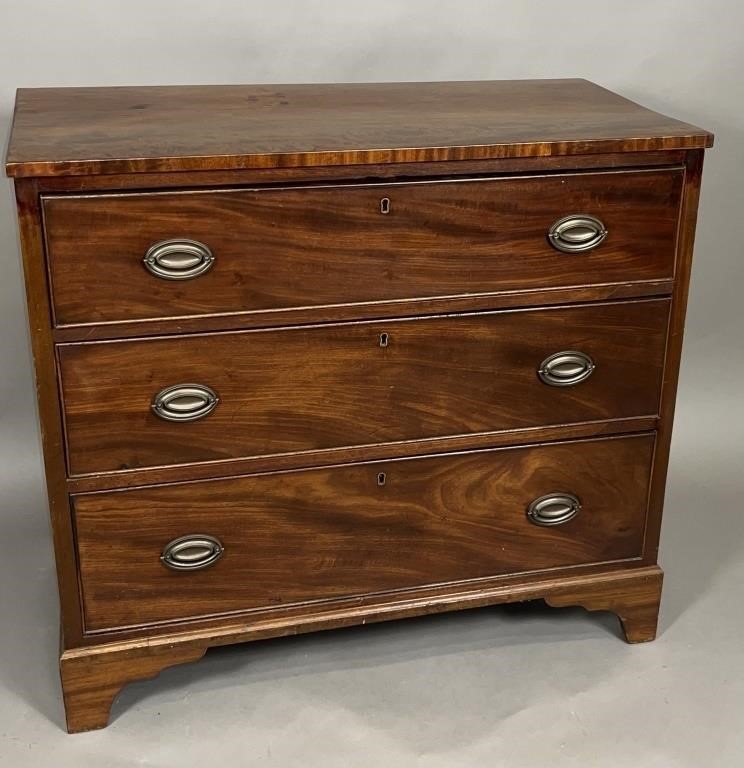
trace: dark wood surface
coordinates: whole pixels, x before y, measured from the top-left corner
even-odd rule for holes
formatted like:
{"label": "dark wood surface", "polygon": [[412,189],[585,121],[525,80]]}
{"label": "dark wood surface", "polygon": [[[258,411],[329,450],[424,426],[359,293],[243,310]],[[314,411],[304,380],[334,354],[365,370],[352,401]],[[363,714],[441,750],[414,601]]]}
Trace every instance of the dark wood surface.
{"label": "dark wood surface", "polygon": [[67,486],[70,493],[83,493],[106,489],[132,488],[144,485],[230,477],[265,471],[283,471],[350,463],[366,460],[377,460],[403,458],[414,454],[423,456],[464,450],[523,445],[540,442],[620,435],[651,430],[658,426],[658,415],[624,417],[545,426],[520,428],[407,441],[317,450],[306,452],[266,455],[195,463],[93,473],[68,477]]}
{"label": "dark wood surface", "polygon": [[[589,610],[613,610],[620,618],[630,643],[654,638],[659,607],[661,571],[656,564],[704,147],[712,144],[712,135],[654,114],[584,81],[365,86],[166,88],[166,89],[51,89],[20,92],[8,158],[8,173],[14,175],[61,606],[62,654],[60,655],[68,728],[72,731],[105,726],[111,701],[124,683],[156,674],[161,668],[199,658],[209,646],[531,598],[545,598],[551,605],[584,605]],[[97,552],[103,552],[104,535],[97,520],[122,531],[143,513],[133,505],[117,518],[118,505],[141,497],[151,511],[141,539],[178,519],[180,504],[203,504],[201,497],[186,490],[271,484],[279,489],[277,478],[333,477],[301,498],[306,525],[331,550],[328,537],[343,532],[350,519],[339,513],[328,519],[306,513],[344,487],[338,479],[374,466],[364,462],[379,461],[386,467],[445,461],[431,455],[449,451],[446,461],[474,461],[473,456],[517,456],[569,447],[553,443],[573,439],[653,431],[612,441],[621,445],[652,445],[639,453],[627,453],[609,495],[621,501],[628,472],[636,473],[652,450],[647,513],[638,518],[623,503],[619,516],[602,517],[604,537],[584,525],[575,548],[563,542],[552,551],[565,566],[549,565],[545,539],[560,532],[536,531],[535,550],[546,571],[514,572],[515,564],[499,552],[496,540],[489,553],[505,568],[494,575],[388,589],[396,576],[405,580],[418,568],[423,579],[425,561],[404,559],[378,575],[371,553],[357,547],[352,553],[370,564],[371,579],[380,578],[386,590],[247,609],[237,581],[215,599],[238,605],[236,613],[206,614],[205,600],[199,618],[179,618],[175,612],[171,623],[85,632],[70,492],[85,516],[85,505],[91,502],[85,544]],[[152,298],[138,293],[118,274],[114,281],[122,296],[132,299],[121,320],[107,321],[111,307],[96,293],[100,280],[87,280],[106,258],[109,273],[119,262],[109,258],[116,239],[110,236],[95,261],[89,242],[110,224],[100,211],[94,218],[76,208],[87,192],[95,203],[125,192],[128,200],[152,200],[152,193],[163,190],[163,199],[183,199],[185,190],[201,199],[245,199],[243,196],[281,193],[268,186],[367,185],[375,182],[398,191],[397,184],[448,179],[463,189],[468,178],[532,174],[551,178],[583,178],[578,173],[617,170],[617,178],[641,178],[630,171],[643,169],[659,186],[645,189],[625,187],[625,206],[634,231],[613,224],[609,238],[594,254],[608,253],[616,236],[626,237],[625,245],[605,264],[585,274],[586,283],[563,282],[560,271],[542,272],[542,281],[510,271],[520,254],[506,254],[506,242],[518,243],[524,255],[525,230],[508,217],[508,204],[459,198],[457,204],[467,213],[463,239],[497,264],[479,262],[456,262],[477,274],[479,282],[486,278],[487,290],[475,286],[458,295],[411,295],[396,299],[392,280],[381,288],[369,280],[374,253],[364,274],[369,285],[336,284],[358,298],[338,304],[332,299],[333,279],[319,303],[298,308],[291,300],[305,289],[290,268],[274,275],[290,289],[262,286],[262,296],[288,301],[278,308],[211,309],[203,296],[196,308],[186,293],[177,297],[175,316],[142,319]],[[234,333],[238,329],[329,323],[339,382],[342,378],[343,328],[369,328],[407,323],[412,328],[451,320],[448,332],[465,318],[401,319],[449,312],[472,313],[510,307],[529,311],[499,313],[499,317],[529,318],[571,312],[563,329],[556,323],[509,345],[504,334],[485,344],[502,351],[504,364],[486,377],[486,362],[473,337],[460,348],[426,337],[426,356],[417,355],[411,345],[404,357],[409,377],[425,370],[429,382],[443,384],[456,418],[442,416],[438,401],[427,411],[419,397],[407,408],[403,423],[414,439],[235,458],[237,439],[228,452],[233,458],[214,458],[220,451],[212,435],[197,448],[198,460],[175,434],[160,443],[145,440],[142,468],[93,472],[69,478],[64,441],[56,352],[80,362],[91,380],[78,374],[79,403],[94,403],[99,419],[107,416],[99,401],[88,391],[91,381],[103,386],[116,402],[118,387],[114,380],[134,381],[144,404],[143,366],[155,376],[171,372],[188,358],[177,355],[173,343],[204,344],[205,359],[211,359],[205,340],[250,339],[250,352],[259,340],[303,334],[311,341],[324,327]],[[536,351],[540,339],[557,340],[558,330],[570,332],[574,347],[597,338],[593,325],[579,320],[602,306],[533,311],[535,307],[670,295],[670,299],[617,302],[634,316],[635,348],[625,343],[621,321],[599,325],[599,334],[616,329],[598,351],[628,354],[625,365],[594,399],[585,395],[600,379],[600,368],[585,385],[557,394],[566,400],[563,421],[538,398],[515,404],[525,406],[540,422],[498,430],[422,437],[417,426],[460,422],[470,430],[489,394],[513,397],[514,388],[499,388],[502,377],[512,382],[513,368],[523,364],[520,350]],[[381,404],[383,413],[401,392],[383,392],[384,378],[396,367],[395,349],[363,346],[370,357],[356,356],[361,336],[349,336],[347,363],[364,363],[357,372],[368,380],[377,402],[332,402],[318,427],[319,436],[334,422],[333,408],[347,408],[346,436],[379,428],[383,435],[390,424],[376,425],[370,409]],[[67,216],[57,230],[54,259],[63,254],[80,280],[74,300],[79,319],[55,328],[47,269],[41,199],[76,194],[65,203]],[[478,545],[470,511],[486,514],[476,493],[448,520],[431,516],[452,498],[459,475],[442,484],[437,498],[424,508],[425,494],[396,509],[404,517],[412,510],[410,521],[431,523],[429,531],[448,524],[458,526],[454,546],[464,550]],[[84,464],[108,465],[112,456],[122,464],[140,454],[128,447],[131,412],[119,424],[120,445],[93,419],[79,423],[97,435],[79,455]],[[125,578],[123,567],[102,556],[94,571],[103,574],[107,569],[112,587],[103,593],[93,613],[98,628],[118,622],[115,590]],[[373,526],[381,507],[371,505],[375,493],[395,490],[386,475],[386,484],[369,492],[359,483],[348,491],[369,542],[381,531]],[[426,229],[431,219],[406,210],[417,244],[436,250],[441,238],[456,242],[454,230],[463,222],[446,217],[448,230]],[[409,286],[423,286],[414,293],[424,294],[426,285],[457,285],[462,276],[443,271],[430,284],[413,270],[411,252],[387,251],[390,260],[408,267]],[[172,366],[159,368],[156,360],[121,353],[121,362],[130,367],[108,375],[105,366],[119,354],[113,350],[166,348]],[[360,248],[338,229],[322,229],[328,202],[311,208],[312,225],[360,259]],[[151,209],[143,206],[119,228],[119,236],[135,242],[138,228],[152,230]],[[515,241],[491,228],[488,221],[476,222],[471,207],[481,204],[511,229],[520,229]],[[250,365],[236,343],[220,352],[245,377]],[[225,510],[216,508],[200,519],[237,518],[240,505],[229,493]],[[261,347],[280,392],[280,349]],[[601,201],[605,212],[621,195],[597,188],[583,199]],[[521,219],[530,217],[522,185],[511,200]],[[469,384],[460,354],[465,350],[481,385],[480,390]],[[653,410],[624,416],[653,389]],[[284,252],[278,250],[263,219],[264,240],[272,244],[275,259],[263,265],[272,269],[274,262]],[[601,483],[616,471],[610,460],[595,468]],[[155,506],[163,493],[174,495],[161,520]],[[593,454],[580,467],[581,482],[590,483]],[[95,231],[71,227],[76,219],[96,219]],[[325,346],[315,342],[313,358],[325,366]],[[136,593],[121,590],[127,610],[140,599]],[[232,526],[241,542],[247,543],[250,527]],[[494,189],[517,183],[515,178],[483,183]],[[179,339],[166,336],[145,341],[126,339],[189,333],[198,335]],[[433,488],[446,472],[418,478]],[[505,532],[518,551],[524,541],[510,528]],[[486,236],[504,250],[491,257],[485,243]],[[556,471],[578,460],[573,450],[567,460],[551,464]],[[295,581],[306,596],[320,583]],[[288,530],[294,520],[286,511],[276,519]],[[432,552],[443,545],[440,538],[424,539]],[[75,248],[88,248],[89,260],[75,259]],[[491,406],[491,415],[506,413],[507,402]],[[85,308],[79,292],[86,291],[95,307]],[[187,464],[169,465],[180,449]],[[132,547],[132,541],[109,540],[108,545]],[[654,241],[642,258],[639,241]],[[285,567],[283,584],[292,586],[293,575]],[[508,271],[499,274],[477,271],[484,266]],[[269,534],[268,506],[264,506],[264,533]],[[474,559],[476,570],[484,566],[484,552]],[[279,506],[280,490],[265,501]],[[359,574],[346,569],[350,588]],[[250,262],[230,253],[243,270]],[[504,288],[500,280],[506,277],[519,287]],[[282,440],[289,440],[289,421],[284,422]],[[286,219],[277,219],[292,234],[296,231]],[[547,441],[548,445],[534,448],[516,446]],[[648,216],[648,205],[658,207],[659,216]],[[450,380],[443,373],[447,359],[452,369]],[[237,306],[248,293],[232,294]],[[444,571],[457,565],[444,556]],[[245,413],[236,414],[244,426],[250,423]],[[365,239],[370,237],[369,221],[363,221]],[[461,398],[452,382],[462,380]],[[416,525],[402,529],[401,542]],[[167,215],[182,224],[175,208]],[[165,455],[166,466],[150,466]],[[495,536],[496,527],[483,528],[488,536]],[[620,264],[633,268],[620,277]],[[653,312],[635,315],[639,305]],[[298,263],[314,264],[304,253]],[[169,601],[154,600],[158,611]],[[524,482],[540,482],[540,472]],[[296,253],[307,249],[292,240]],[[101,343],[71,344],[97,338]]]}
{"label": "dark wood surface", "polygon": [[[279,310],[399,302],[407,299],[495,294],[519,290],[668,279],[672,277],[683,170],[676,169],[395,184],[348,185],[206,192],[44,197],[43,207],[57,325],[228,313],[261,313],[269,324],[283,321]],[[216,260],[209,272],[187,281],[164,280],[148,273],[141,262],[150,245],[173,238],[188,238],[208,245]],[[596,249],[575,255],[552,248],[546,235],[552,223],[572,213],[598,216],[610,233]],[[381,199],[390,200],[390,213],[381,214]]]}
{"label": "dark wood surface", "polygon": [[108,723],[112,702],[125,684],[154,676],[167,667],[199,660],[209,647],[338,628],[505,603],[542,599],[556,607],[581,605],[592,611],[612,611],[619,617],[628,643],[645,642],[654,638],[661,594],[662,572],[658,566],[636,567],[625,565],[587,569],[575,568],[551,573],[524,574],[458,585],[443,585],[410,593],[387,595],[368,595],[341,603],[333,601],[301,606],[300,610],[289,610],[245,623],[237,617],[224,620],[221,625],[166,634],[151,633],[148,637],[64,650],[60,662],[68,731],[72,733],[105,727]]}
{"label": "dark wood surface", "polygon": [[[643,436],[490,451],[339,467],[75,497],[73,503],[86,628],[95,631],[224,612],[272,607],[564,566],[640,557],[654,436]],[[210,534],[226,548],[223,557],[210,567],[196,572],[173,572],[159,561],[166,543],[187,534]],[[557,490],[575,494],[583,505],[576,518],[560,526],[540,527],[527,520],[526,509],[532,500]]]}
{"label": "dark wood surface", "polygon": [[711,133],[656,113],[587,81],[576,79],[434,83],[195,86],[19,89],[6,162],[6,173],[15,176],[46,176],[109,173],[149,172],[460,160],[627,151],[693,149],[712,145]]}
{"label": "dark wood surface", "polygon": [[18,181],[15,186],[19,231],[25,280],[27,313],[35,372],[40,431],[60,603],[61,645],[66,648],[83,643],[81,608],[79,600],[77,567],[66,477],[64,435],[58,386],[47,273],[45,266],[43,236],[36,179]]}
{"label": "dark wood surface", "polygon": [[[298,329],[217,334],[60,346],[59,355],[71,474],[305,451],[595,420],[657,414],[669,303],[666,298],[645,301],[379,322],[326,325]],[[150,406],[156,394],[166,387],[187,383],[205,384],[221,398],[214,411],[198,422],[168,422],[155,415]],[[546,356],[565,350],[578,350],[592,357],[597,367],[588,379],[572,387],[551,387],[541,382],[536,373]],[[387,347],[380,347],[380,335],[387,334]]]}
{"label": "dark wood surface", "polygon": [[499,174],[571,172],[587,170],[637,169],[655,167],[684,166],[687,154],[686,150],[655,150],[657,151],[603,152],[579,155],[552,155],[455,161],[392,162],[364,165],[255,168],[193,171],[186,174],[178,171],[153,172],[145,174],[135,172],[81,176],[50,176],[37,178],[40,192],[47,194],[128,191],[136,191],[145,189],[176,190],[201,188],[242,187],[272,184],[326,183],[387,181],[451,179]]}
{"label": "dark wood surface", "polygon": [[626,640],[630,643],[650,642],[656,638],[663,577],[661,570],[653,566],[632,586],[618,579],[604,581],[604,588],[593,590],[581,585],[574,589],[569,586],[548,593],[545,597],[546,604],[555,607],[563,607],[580,605],[590,611],[614,611],[620,620]]}
{"label": "dark wood surface", "polygon": [[670,296],[673,289],[673,277],[668,279],[601,283],[582,286],[524,289],[495,293],[475,294],[434,298],[417,298],[360,304],[314,306],[285,310],[261,312],[243,312],[145,320],[117,321],[105,323],[89,323],[55,327],[51,333],[55,342],[64,343],[79,341],[109,340],[218,331],[259,329],[362,320],[456,314],[504,309],[559,306],[568,304],[639,298]]}
{"label": "dark wood surface", "polygon": [[88,653],[63,652],[60,661],[60,670],[65,706],[66,724],[69,733],[77,733],[107,726],[113,701],[125,683],[155,677],[164,669],[170,666],[196,661],[202,658],[208,647],[204,644],[190,643],[177,646],[164,644],[131,645],[117,648],[112,652],[99,652],[95,649]]}
{"label": "dark wood surface", "polygon": [[644,553],[646,563],[657,563],[668,466],[670,455],[679,372],[681,361],[687,302],[689,289],[704,155],[703,150],[689,153],[687,161],[686,182],[680,221],[680,228],[674,289],[671,306],[668,336],[664,364],[664,379],[660,407],[660,419],[649,505],[649,514]]}

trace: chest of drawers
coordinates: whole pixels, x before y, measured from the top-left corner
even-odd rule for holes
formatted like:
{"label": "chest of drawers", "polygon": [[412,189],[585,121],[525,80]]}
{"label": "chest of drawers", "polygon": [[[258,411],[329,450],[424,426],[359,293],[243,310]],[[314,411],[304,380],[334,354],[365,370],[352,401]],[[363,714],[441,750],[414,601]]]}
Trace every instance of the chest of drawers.
{"label": "chest of drawers", "polygon": [[20,89],[6,167],[15,184],[62,615],[61,672],[68,728],[76,732],[106,725],[113,698],[126,683],[201,657],[210,646],[533,598],[617,613],[630,643],[655,637],[662,577],[657,554],[702,163],[711,134],[641,107],[583,80],[367,85]]}

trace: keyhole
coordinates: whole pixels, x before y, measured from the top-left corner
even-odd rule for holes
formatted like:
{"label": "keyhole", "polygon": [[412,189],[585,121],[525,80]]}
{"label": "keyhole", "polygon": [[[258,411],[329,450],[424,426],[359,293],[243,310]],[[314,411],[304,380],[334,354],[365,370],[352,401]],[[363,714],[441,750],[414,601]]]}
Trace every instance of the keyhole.
{"label": "keyhole", "polygon": [[389,336],[387,332],[382,332],[379,337],[379,345],[382,349],[388,347],[389,341]]}
{"label": "keyhole", "polygon": [[380,472],[377,476],[377,485],[380,486],[384,486],[386,482],[386,473],[382,472]]}
{"label": "keyhole", "polygon": [[385,197],[380,200],[380,214],[389,214],[391,207],[391,202],[389,198]]}

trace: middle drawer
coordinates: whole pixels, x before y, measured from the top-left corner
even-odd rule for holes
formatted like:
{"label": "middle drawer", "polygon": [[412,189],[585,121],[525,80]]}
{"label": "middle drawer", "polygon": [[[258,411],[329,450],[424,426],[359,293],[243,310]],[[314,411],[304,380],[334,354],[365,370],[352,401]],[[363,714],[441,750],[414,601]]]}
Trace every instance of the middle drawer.
{"label": "middle drawer", "polygon": [[546,309],[494,312],[402,320],[345,323],[262,331],[231,332],[164,338],[65,344],[58,347],[70,474],[77,474],[387,443],[418,439],[657,414],[669,303],[668,298]]}

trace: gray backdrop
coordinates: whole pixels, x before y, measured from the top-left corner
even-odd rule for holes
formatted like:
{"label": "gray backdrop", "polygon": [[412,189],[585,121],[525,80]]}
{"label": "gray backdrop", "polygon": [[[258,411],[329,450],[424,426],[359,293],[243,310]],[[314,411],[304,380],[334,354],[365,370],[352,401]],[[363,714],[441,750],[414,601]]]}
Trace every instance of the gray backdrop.
{"label": "gray backdrop", "polygon": [[65,738],[55,665],[57,608],[40,460],[11,185],[0,188],[0,508],[0,757],[5,765],[204,765],[222,761],[225,765],[426,766],[504,765],[687,766],[740,764],[744,745],[744,670],[741,592],[744,585],[743,457],[744,409],[741,395],[744,270],[744,21],[740,3],[649,0],[536,2],[368,0],[364,2],[219,0],[0,1],[0,133],[6,138],[17,86],[482,79],[585,76],[641,103],[715,132],[716,144],[706,161],[661,560],[667,572],[660,638],[649,646],[631,647],[619,642],[613,619],[576,610],[497,609],[259,644],[210,653],[202,664],[168,671],[156,682],[130,686],[114,708],[113,726],[103,732]]}

